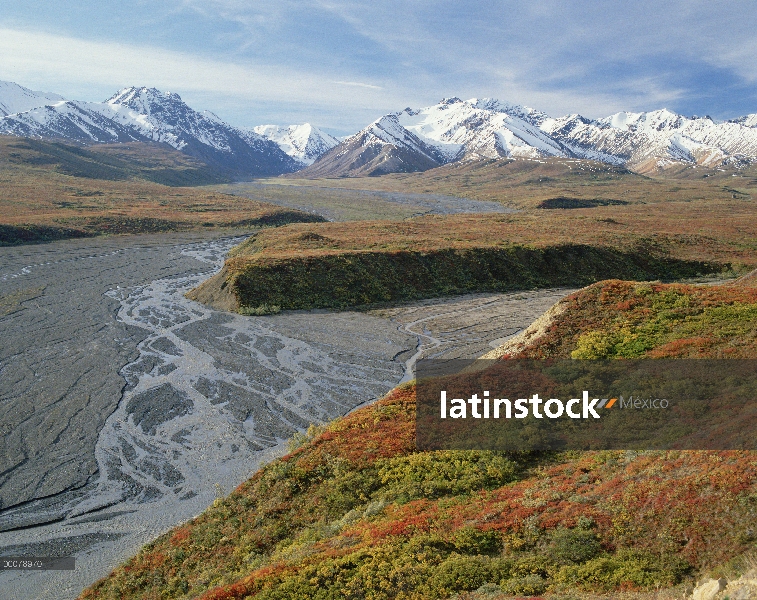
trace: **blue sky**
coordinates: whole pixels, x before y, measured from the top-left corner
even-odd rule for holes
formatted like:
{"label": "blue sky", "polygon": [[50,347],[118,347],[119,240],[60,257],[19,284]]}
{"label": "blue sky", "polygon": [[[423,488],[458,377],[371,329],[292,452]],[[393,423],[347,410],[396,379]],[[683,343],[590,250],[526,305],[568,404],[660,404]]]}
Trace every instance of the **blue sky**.
{"label": "blue sky", "polygon": [[286,124],[309,121],[335,134],[350,134],[386,112],[434,104],[444,97],[493,97],[538,108],[554,116],[575,112],[598,118],[622,110],[650,110],[664,107],[689,115],[707,114],[722,120],[757,111],[757,3],[750,1],[709,2],[694,0],[665,2],[605,0],[601,1],[535,0],[530,2],[419,0],[350,1],[334,0],[156,0],[55,2],[0,0],[0,78],[74,99],[102,101],[124,86],[144,85],[177,92],[195,109],[209,109],[233,124],[249,126],[266,123]]}

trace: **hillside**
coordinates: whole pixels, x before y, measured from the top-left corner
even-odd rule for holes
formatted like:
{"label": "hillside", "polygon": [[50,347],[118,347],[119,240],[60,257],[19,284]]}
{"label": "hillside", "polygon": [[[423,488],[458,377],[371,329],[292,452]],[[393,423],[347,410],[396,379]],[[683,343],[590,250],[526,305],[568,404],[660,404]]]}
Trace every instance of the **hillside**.
{"label": "hillside", "polygon": [[[414,445],[414,386],[402,385],[382,400],[295,440],[292,453],[264,467],[228,497],[217,501],[204,514],[162,536],[81,596],[87,599],[201,598],[205,600],[319,598],[424,599],[462,597],[471,600],[538,595],[559,598],[623,593],[626,598],[681,597],[684,585],[703,574],[733,574],[748,565],[757,541],[752,527],[757,514],[757,459],[754,452],[675,451],[661,452],[602,451],[524,454],[475,451],[416,452]],[[588,352],[603,356],[680,357],[757,357],[757,289],[743,285],[703,286],[605,281],[568,296],[544,335],[531,339],[518,356],[569,357]],[[605,336],[614,342],[600,346],[586,341]]]}
{"label": "hillside", "polygon": [[192,292],[190,297],[221,306],[225,308],[277,305],[283,308],[335,308],[487,290],[504,290],[582,284],[616,276],[632,279],[675,279],[752,265],[757,234],[754,205],[733,201],[616,206],[495,215],[427,216],[400,221],[374,221],[293,225],[257,234],[231,252],[222,272]]}
{"label": "hillside", "polygon": [[45,241],[110,233],[138,233],[221,227],[246,227],[324,220],[317,216],[267,203],[186,186],[223,180],[223,174],[173,149],[153,144],[135,142],[86,148],[65,143],[0,136],[0,245]]}
{"label": "hillside", "polygon": [[[434,193],[502,203],[507,206],[521,208],[537,208],[542,202],[555,198],[650,203],[709,199],[713,200],[748,199],[757,195],[757,167],[752,166],[739,169],[717,169],[680,165],[642,175],[621,167],[592,161],[557,158],[486,159],[453,163],[421,172],[407,173],[395,173],[374,177],[302,179],[304,171],[268,181],[273,184],[307,187],[376,190],[401,193]],[[326,177],[310,171],[313,177]]]}

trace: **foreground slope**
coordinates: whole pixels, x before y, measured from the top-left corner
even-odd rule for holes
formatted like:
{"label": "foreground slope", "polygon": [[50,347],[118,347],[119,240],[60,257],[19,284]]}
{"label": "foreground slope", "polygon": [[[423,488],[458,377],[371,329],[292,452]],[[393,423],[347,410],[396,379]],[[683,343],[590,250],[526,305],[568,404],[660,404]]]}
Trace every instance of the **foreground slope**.
{"label": "foreground slope", "polygon": [[[686,582],[750,551],[757,540],[752,526],[757,515],[757,455],[753,452],[674,451],[658,452],[605,451],[528,454],[469,451],[418,452],[414,445],[414,388],[412,384],[399,387],[380,402],[357,411],[299,440],[303,445],[265,468],[199,517],[161,537],[84,593],[81,598],[137,598],[268,599],[311,598],[434,599],[470,591],[468,598],[497,598],[511,595],[616,593],[662,589]],[[604,281],[567,297],[545,331],[520,349],[520,356],[568,357],[597,347],[585,341],[607,333],[615,342],[601,347],[600,356],[682,357],[757,357],[757,289],[746,286],[701,286]],[[681,597],[680,588],[666,597]]]}

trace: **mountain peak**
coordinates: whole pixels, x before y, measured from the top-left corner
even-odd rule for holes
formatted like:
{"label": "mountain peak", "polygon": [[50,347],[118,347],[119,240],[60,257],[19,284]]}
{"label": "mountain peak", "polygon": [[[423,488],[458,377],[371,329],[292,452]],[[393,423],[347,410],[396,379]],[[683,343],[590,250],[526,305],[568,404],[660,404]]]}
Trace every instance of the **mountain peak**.
{"label": "mountain peak", "polygon": [[681,115],[664,108],[647,112],[634,112],[622,111],[600,120],[597,123],[606,127],[631,131],[670,131],[680,128],[687,119]]}
{"label": "mountain peak", "polygon": [[170,92],[163,92],[155,88],[139,87],[128,87],[120,90],[105,102],[111,105],[121,105],[132,109],[141,114],[149,115],[155,112],[163,112],[168,106],[177,107],[186,107],[179,94]]}
{"label": "mountain peak", "polygon": [[[260,176],[277,175],[295,170],[299,165],[274,143],[259,136],[246,134],[238,128],[229,125],[212,113],[196,111],[183,102],[178,94],[147,87],[125,87],[104,102],[61,101],[57,96],[52,103],[43,98],[32,98],[34,107],[5,116],[0,113],[0,132],[11,135],[65,139],[81,143],[153,142],[164,143],[209,165],[231,174]],[[17,86],[6,94],[0,87],[0,109],[6,97],[13,99],[15,89],[26,90]]]}
{"label": "mountain peak", "polygon": [[274,142],[288,155],[306,165],[312,164],[316,159],[339,143],[337,139],[314,126],[309,123],[304,123],[299,125],[290,125],[286,127],[282,127],[275,125],[262,125],[254,127],[252,132]]}
{"label": "mountain peak", "polygon": [[37,92],[12,82],[4,81],[0,81],[0,117],[30,110],[44,106],[58,103],[65,100],[61,95],[44,92]]}
{"label": "mountain peak", "polygon": [[751,114],[729,121],[729,122],[742,125],[743,126],[751,128],[757,128],[757,114]]}

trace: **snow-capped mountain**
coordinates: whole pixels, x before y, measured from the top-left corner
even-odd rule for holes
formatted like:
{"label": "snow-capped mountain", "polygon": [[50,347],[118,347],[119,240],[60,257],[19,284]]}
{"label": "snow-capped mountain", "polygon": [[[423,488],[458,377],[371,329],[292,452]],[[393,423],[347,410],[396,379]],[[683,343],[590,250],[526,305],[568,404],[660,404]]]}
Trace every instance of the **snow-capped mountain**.
{"label": "snow-capped mountain", "polygon": [[404,110],[381,118],[325,154],[301,174],[313,176],[363,175],[399,171],[423,170],[450,162],[480,158],[519,157],[566,157],[595,160],[645,171],[680,162],[713,166],[725,163],[741,163],[757,160],[757,115],[750,115],[724,123],[717,123],[709,117],[686,117],[663,109],[645,113],[622,112],[603,119],[591,120],[576,114],[554,118],[534,109],[490,99],[463,100],[451,98],[429,107]]}
{"label": "snow-capped mountain", "polygon": [[301,166],[281,150],[278,145],[259,135],[230,126],[209,111],[197,112],[185,104],[178,94],[143,87],[123,88],[103,103],[72,101],[60,101],[0,118],[0,133],[30,137],[54,138],[83,143],[109,143],[135,141],[163,143],[221,169],[239,175],[265,176],[294,171]]}
{"label": "snow-capped mountain", "polygon": [[729,122],[736,123],[744,126],[753,128],[757,128],[757,114],[751,114],[735,119]]}
{"label": "snow-capped mountain", "polygon": [[276,143],[284,152],[304,165],[310,165],[324,153],[339,144],[339,140],[308,123],[298,125],[291,125],[287,127],[282,127],[275,125],[261,125],[253,128],[252,132]]}
{"label": "snow-capped mountain", "polygon": [[0,81],[0,117],[25,111],[35,108],[63,101],[63,97],[56,94],[34,91],[14,83],[10,82]]}
{"label": "snow-capped mountain", "polygon": [[418,110],[406,109],[398,114],[398,123],[427,143],[435,145],[445,157],[447,162],[475,156],[492,158],[501,157],[561,156],[565,150],[538,127],[548,116],[527,107],[506,104],[490,99],[462,101],[458,98],[443,99],[439,104]]}
{"label": "snow-capped mountain", "polygon": [[270,176],[299,170],[304,177],[361,176],[426,170],[451,162],[484,158],[518,158],[561,157],[596,160],[646,173],[672,164],[739,165],[757,161],[757,113],[719,123],[708,117],[687,117],[664,109],[642,113],[620,112],[602,119],[590,120],[576,113],[556,118],[531,108],[490,99],[444,99],[436,105],[386,114],[342,142],[307,123],[286,127],[263,125],[253,128],[233,127],[209,111],[197,112],[184,103],[178,94],[143,87],[122,89],[103,103],[70,101],[55,94],[35,92],[14,83],[0,81],[0,134],[61,139],[85,144],[135,141],[164,143],[236,176]]}
{"label": "snow-capped mountain", "polygon": [[356,134],[349,137],[326,153],[310,166],[300,172],[305,177],[329,177],[346,175],[355,176],[374,176],[396,172],[411,172],[427,170],[448,162],[444,153],[437,145],[422,139],[400,124],[398,115],[392,114],[380,118]]}
{"label": "snow-capped mountain", "polygon": [[488,99],[463,101],[458,98],[443,99],[438,105],[415,110],[410,108],[380,118],[327,153],[301,174],[309,176],[375,175],[391,172],[420,171],[454,161],[479,157],[513,157],[566,156],[566,151],[562,145],[540,130],[539,125],[548,118],[546,114],[528,108]]}
{"label": "snow-capped mountain", "polygon": [[715,166],[723,163],[749,161],[757,158],[757,129],[752,125],[756,120],[748,116],[736,121],[717,123],[709,117],[686,117],[664,109],[643,113],[622,112],[594,121],[586,120],[577,115],[555,119],[548,119],[542,125],[542,129],[561,142],[576,156],[588,159],[587,153],[598,153],[599,159],[625,165],[638,170],[647,170],[654,166],[664,166],[672,162],[681,162]]}

